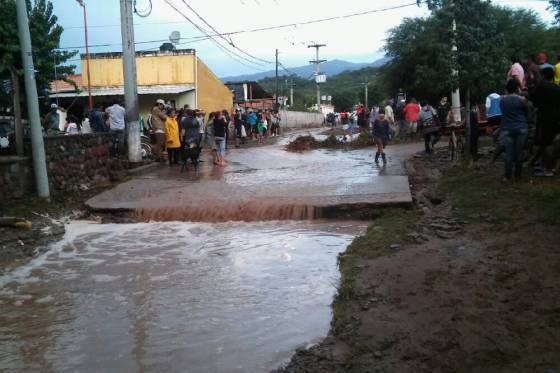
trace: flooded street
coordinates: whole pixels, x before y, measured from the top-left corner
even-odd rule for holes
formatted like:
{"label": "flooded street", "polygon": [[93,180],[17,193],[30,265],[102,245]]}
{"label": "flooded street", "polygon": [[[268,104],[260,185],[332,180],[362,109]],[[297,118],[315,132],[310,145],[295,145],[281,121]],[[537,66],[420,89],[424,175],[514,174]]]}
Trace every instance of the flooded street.
{"label": "flooded street", "polygon": [[317,341],[327,334],[331,317],[330,305],[338,283],[337,256],[365,227],[364,223],[338,222],[194,223],[93,224],[77,222],[68,226],[64,240],[47,253],[0,279],[0,370],[35,372],[133,372],[140,371],[193,372],[266,372],[290,358],[295,348]]}

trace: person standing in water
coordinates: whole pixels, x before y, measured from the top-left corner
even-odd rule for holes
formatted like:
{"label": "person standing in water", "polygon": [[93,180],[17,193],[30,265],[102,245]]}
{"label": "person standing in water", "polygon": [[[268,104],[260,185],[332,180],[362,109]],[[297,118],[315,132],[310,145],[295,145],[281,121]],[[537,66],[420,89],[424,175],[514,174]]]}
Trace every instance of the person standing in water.
{"label": "person standing in water", "polygon": [[375,157],[375,163],[378,164],[379,162],[379,157],[381,156],[384,167],[388,161],[386,159],[385,148],[387,145],[389,139],[390,131],[390,126],[388,121],[385,117],[385,110],[380,108],[377,117],[373,123],[372,130],[375,141],[377,147],[377,151]]}

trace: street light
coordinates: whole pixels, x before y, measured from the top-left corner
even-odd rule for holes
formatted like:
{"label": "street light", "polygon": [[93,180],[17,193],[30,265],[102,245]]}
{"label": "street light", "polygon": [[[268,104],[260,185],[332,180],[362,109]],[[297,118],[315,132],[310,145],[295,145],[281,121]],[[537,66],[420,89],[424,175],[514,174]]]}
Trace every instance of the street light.
{"label": "street light", "polygon": [[91,93],[91,89],[90,66],[90,61],[88,41],[87,17],[86,12],[86,8],[85,4],[83,0],[76,0],[83,9],[84,24],[85,36],[86,58],[87,79],[88,83],[88,101],[90,113],[93,109],[93,102]]}

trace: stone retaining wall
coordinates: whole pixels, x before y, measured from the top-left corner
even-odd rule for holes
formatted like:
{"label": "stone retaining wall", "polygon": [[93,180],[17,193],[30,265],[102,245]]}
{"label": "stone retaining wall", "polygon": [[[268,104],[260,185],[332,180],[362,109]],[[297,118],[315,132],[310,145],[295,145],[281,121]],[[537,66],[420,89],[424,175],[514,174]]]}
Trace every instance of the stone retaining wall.
{"label": "stone retaining wall", "polygon": [[33,175],[30,158],[26,157],[8,156],[0,156],[0,201],[16,198],[20,198],[34,190]]}
{"label": "stone retaining wall", "polygon": [[50,187],[52,192],[78,191],[91,188],[92,186],[122,179],[126,175],[125,162],[125,157],[115,157],[111,155],[115,134],[105,133],[107,134],[91,134],[47,137],[44,139],[48,174]]}
{"label": "stone retaining wall", "polygon": [[[94,186],[123,179],[126,175],[127,162],[125,156],[119,157],[112,155],[112,149],[115,135],[107,132],[102,134],[92,134],[45,137],[44,141],[49,182],[51,194],[85,190]],[[26,157],[0,157],[0,200],[7,198],[19,198],[35,191],[35,183],[31,155],[31,144],[26,142]]]}

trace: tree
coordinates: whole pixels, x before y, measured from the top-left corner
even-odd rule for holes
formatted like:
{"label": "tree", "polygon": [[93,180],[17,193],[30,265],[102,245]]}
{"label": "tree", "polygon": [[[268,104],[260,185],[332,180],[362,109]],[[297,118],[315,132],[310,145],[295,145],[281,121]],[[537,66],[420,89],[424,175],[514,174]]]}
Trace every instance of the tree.
{"label": "tree", "polygon": [[[60,39],[63,29],[57,22],[57,18],[53,11],[53,6],[50,0],[35,0],[33,4],[27,0],[29,23],[33,49],[33,54],[38,93],[39,96],[45,96],[49,88],[50,81],[54,80],[54,68],[56,63],[58,72],[62,78],[66,74],[71,74],[75,70],[75,65],[65,65],[65,62],[77,54],[77,51],[61,51],[56,49],[60,47]],[[0,24],[0,63],[0,79],[11,79],[10,71],[15,69],[19,77],[21,73],[22,66],[18,34],[15,0],[0,0],[0,12],[3,16],[3,20]]]}
{"label": "tree", "polygon": [[549,7],[548,9],[553,11],[555,14],[556,23],[559,23],[560,25],[560,0],[549,0]]}
{"label": "tree", "polygon": [[335,111],[340,112],[345,112],[353,110],[353,105],[356,104],[357,99],[356,90],[342,90],[335,93],[332,97],[332,102],[335,108]]}

